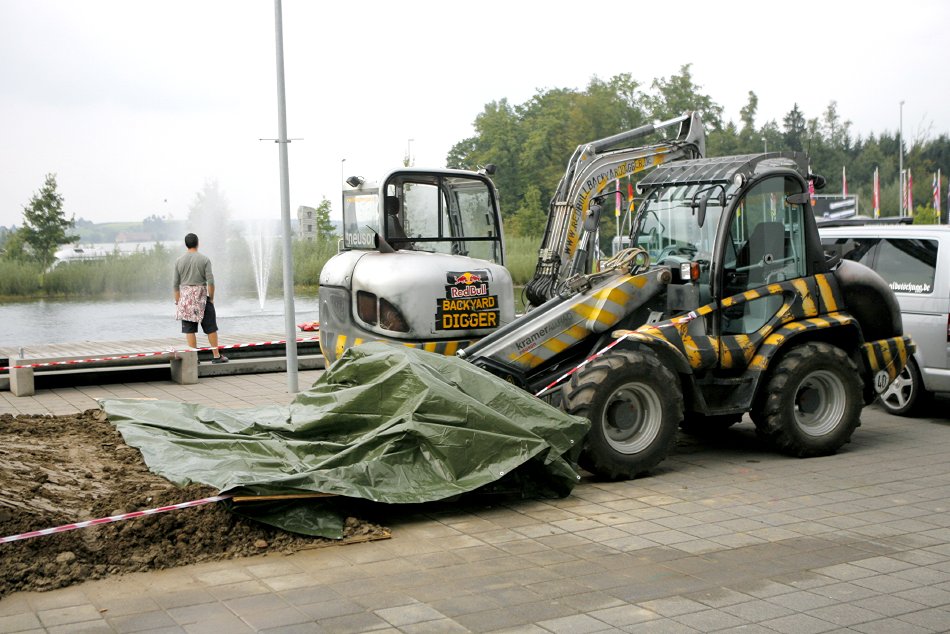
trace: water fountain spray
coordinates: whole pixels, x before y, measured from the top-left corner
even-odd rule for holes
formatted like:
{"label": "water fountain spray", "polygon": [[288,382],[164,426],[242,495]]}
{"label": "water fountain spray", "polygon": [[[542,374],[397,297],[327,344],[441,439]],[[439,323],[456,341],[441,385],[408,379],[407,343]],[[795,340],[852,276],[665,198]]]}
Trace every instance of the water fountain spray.
{"label": "water fountain spray", "polygon": [[248,227],[244,236],[249,247],[256,288],[261,312],[264,308],[272,260],[274,241],[272,236],[268,236],[264,229],[263,223],[258,223],[255,227]]}

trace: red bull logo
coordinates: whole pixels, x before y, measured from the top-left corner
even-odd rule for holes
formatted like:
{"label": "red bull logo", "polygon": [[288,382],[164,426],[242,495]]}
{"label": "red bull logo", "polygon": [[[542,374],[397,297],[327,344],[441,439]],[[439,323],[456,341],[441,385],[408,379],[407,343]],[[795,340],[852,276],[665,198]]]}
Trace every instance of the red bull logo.
{"label": "red bull logo", "polygon": [[499,324],[498,296],[489,295],[489,270],[476,270],[472,271],[446,271],[445,297],[437,302],[435,328],[439,330],[459,330],[497,328]]}
{"label": "red bull logo", "polygon": [[482,282],[482,276],[478,274],[470,272],[466,272],[462,274],[455,277],[455,284],[462,284],[469,285]]}

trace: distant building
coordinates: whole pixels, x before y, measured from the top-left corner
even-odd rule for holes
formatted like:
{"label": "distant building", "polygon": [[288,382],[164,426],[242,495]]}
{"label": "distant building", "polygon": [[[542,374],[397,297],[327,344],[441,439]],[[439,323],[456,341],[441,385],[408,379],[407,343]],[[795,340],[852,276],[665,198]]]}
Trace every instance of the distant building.
{"label": "distant building", "polygon": [[316,223],[316,209],[311,207],[303,206],[299,206],[297,211],[298,223],[298,235],[301,240],[312,241],[317,237]]}

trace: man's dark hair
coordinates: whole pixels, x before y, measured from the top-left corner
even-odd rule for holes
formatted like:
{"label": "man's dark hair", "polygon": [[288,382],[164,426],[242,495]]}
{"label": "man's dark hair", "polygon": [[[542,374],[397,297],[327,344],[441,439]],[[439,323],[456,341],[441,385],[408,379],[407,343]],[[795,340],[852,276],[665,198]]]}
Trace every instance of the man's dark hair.
{"label": "man's dark hair", "polygon": [[191,249],[197,247],[199,242],[196,234],[192,233],[188,233],[185,237],[184,241],[187,248]]}

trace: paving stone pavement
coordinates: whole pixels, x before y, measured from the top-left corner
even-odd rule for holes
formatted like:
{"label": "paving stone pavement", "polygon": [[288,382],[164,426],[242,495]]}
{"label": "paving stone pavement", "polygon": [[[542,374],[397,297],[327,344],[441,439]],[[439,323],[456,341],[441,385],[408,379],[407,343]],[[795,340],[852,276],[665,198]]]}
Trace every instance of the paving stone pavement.
{"label": "paving stone pavement", "polygon": [[[516,632],[591,633],[602,632],[895,633],[950,631],[950,401],[940,399],[926,418],[905,419],[889,416],[874,406],[866,408],[853,442],[833,457],[800,460],[777,455],[760,445],[748,420],[712,440],[681,436],[673,455],[650,476],[627,482],[603,482],[587,477],[568,498],[555,500],[486,500],[384,509],[392,540],[196,565],[102,580],[44,593],[16,593],[0,600],[0,632],[309,632]],[[157,397],[228,407],[242,407],[289,401],[284,374],[206,378],[193,387],[161,382],[48,390],[26,399],[0,393],[0,413],[69,413],[93,407],[100,397]],[[301,372],[300,386],[310,385],[319,372]]]}

